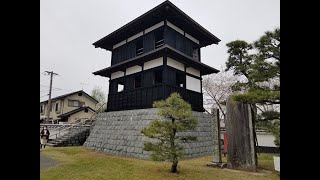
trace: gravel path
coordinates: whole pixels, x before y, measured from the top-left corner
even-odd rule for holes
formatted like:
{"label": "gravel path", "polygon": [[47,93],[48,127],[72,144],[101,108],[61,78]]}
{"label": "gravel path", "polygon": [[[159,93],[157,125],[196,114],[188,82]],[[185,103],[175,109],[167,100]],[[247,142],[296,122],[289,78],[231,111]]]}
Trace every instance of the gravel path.
{"label": "gravel path", "polygon": [[44,155],[40,152],[40,169],[43,168],[51,167],[57,165],[58,163],[57,161],[49,157]]}

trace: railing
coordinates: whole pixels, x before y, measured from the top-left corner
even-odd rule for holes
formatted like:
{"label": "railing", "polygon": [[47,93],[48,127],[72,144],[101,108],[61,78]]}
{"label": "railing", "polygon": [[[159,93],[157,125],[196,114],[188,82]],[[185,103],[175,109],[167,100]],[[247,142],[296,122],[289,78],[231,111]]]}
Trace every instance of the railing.
{"label": "railing", "polygon": [[139,48],[141,49],[137,49],[136,52],[136,56],[141,55],[139,54],[143,54],[143,48]]}
{"label": "railing", "polygon": [[157,48],[163,45],[164,45],[164,39],[162,39],[156,42],[155,43],[155,48]]}
{"label": "railing", "polygon": [[[67,131],[68,129],[68,133],[70,133],[70,129],[74,127],[79,126],[81,130],[83,126],[87,126],[83,124],[84,123],[80,121],[80,122],[73,124],[66,124],[66,125],[61,127],[58,129],[58,133],[53,134],[49,136],[49,140],[50,139],[53,139],[51,138],[50,137],[55,137],[55,142],[57,138],[60,137],[61,133]],[[87,118],[81,118],[84,119],[89,119]],[[63,127],[67,127],[63,129],[62,129]]]}
{"label": "railing", "polygon": [[55,137],[53,136],[57,137],[55,138],[56,140],[59,135],[60,137],[61,132],[68,130],[70,131],[70,128],[80,124],[82,125],[82,122],[78,123],[77,123],[70,126],[66,128],[61,130],[60,128],[58,132],[58,133],[50,135],[49,138],[50,140],[50,137]]}

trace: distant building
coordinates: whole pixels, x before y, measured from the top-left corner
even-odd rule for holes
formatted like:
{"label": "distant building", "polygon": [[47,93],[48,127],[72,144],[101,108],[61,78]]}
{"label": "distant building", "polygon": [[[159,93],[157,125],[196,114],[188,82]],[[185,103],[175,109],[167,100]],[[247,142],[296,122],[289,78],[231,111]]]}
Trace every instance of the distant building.
{"label": "distant building", "polygon": [[[87,118],[89,119],[95,112],[99,107],[98,106],[98,101],[82,90],[78,91],[56,97],[51,99],[51,105],[50,116],[48,122],[52,123],[52,119],[55,123],[62,122],[66,122],[71,123],[79,121],[83,121]],[[40,102],[40,117],[43,117],[47,115],[48,101],[42,101],[44,102]],[[43,120],[43,118],[40,118],[40,121]]]}
{"label": "distant building", "polygon": [[[276,153],[280,152],[280,148],[276,146],[274,142],[275,138],[274,135],[266,131],[262,130],[256,130],[257,139],[259,148],[258,151],[262,153],[262,152],[271,153]],[[223,145],[227,140],[223,139],[227,136],[225,136],[226,131],[224,126],[222,126],[220,132],[220,139],[221,137],[223,144],[221,145],[225,148],[227,147]]]}

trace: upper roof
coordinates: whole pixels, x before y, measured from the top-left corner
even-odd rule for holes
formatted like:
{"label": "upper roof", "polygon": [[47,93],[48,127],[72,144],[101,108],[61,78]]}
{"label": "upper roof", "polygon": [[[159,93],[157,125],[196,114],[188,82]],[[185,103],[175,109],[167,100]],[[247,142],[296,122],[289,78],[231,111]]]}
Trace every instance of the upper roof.
{"label": "upper roof", "polygon": [[[84,94],[90,98],[97,103],[99,102],[94,98],[82,90],[78,90],[80,91],[77,91],[70,93],[59,96],[52,98],[51,97],[51,101],[54,101],[59,99],[63,99],[68,96],[79,93],[83,93]],[[40,102],[41,103],[47,102],[49,100],[44,101]]]}
{"label": "upper roof", "polygon": [[202,47],[213,44],[217,44],[221,41],[217,37],[212,34],[191,18],[172,3],[167,0],[159,5],[152,9],[130,22],[120,28],[92,44],[97,48],[98,47],[111,51],[113,46],[114,45],[134,35],[155,24],[166,19],[178,27],[186,31],[186,32],[200,41],[200,47]]}

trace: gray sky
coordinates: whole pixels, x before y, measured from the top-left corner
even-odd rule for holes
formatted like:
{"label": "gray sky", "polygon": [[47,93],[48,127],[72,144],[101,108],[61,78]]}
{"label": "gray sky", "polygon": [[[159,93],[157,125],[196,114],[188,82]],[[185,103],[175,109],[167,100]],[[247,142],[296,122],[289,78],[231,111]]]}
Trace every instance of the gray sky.
{"label": "gray sky", "polygon": [[[110,66],[111,56],[111,52],[98,48],[94,48],[92,43],[100,39],[141,15],[164,1],[165,0],[50,0],[41,0],[40,11],[40,97],[40,101],[47,99],[48,87],[50,82],[49,77],[42,74],[45,70],[53,71],[59,74],[59,76],[54,76],[53,85],[52,97],[82,89],[88,93],[96,86],[100,87],[104,90],[106,95],[108,91],[108,79],[100,76],[95,76],[91,73],[109,66]],[[234,40],[239,39],[251,42],[259,38],[265,31],[272,30],[280,26],[280,0],[171,0],[172,3],[213,34],[222,40],[218,45],[212,45],[201,49],[202,62],[218,69],[225,64],[228,55],[225,44]]]}

